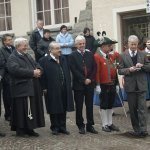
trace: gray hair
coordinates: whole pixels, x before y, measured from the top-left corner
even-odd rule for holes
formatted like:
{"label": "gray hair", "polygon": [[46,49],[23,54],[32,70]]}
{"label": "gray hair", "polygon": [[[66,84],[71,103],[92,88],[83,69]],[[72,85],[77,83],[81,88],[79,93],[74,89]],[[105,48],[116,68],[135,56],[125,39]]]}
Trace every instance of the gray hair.
{"label": "gray hair", "polygon": [[20,38],[16,38],[14,41],[14,45],[16,49],[17,48],[23,43],[24,43],[28,44],[28,40],[22,37],[18,37]]}
{"label": "gray hair", "polygon": [[60,46],[60,44],[58,42],[54,41],[52,41],[49,45],[49,51],[51,51],[52,50],[54,46]]}
{"label": "gray hair", "polygon": [[76,45],[79,41],[84,40],[85,40],[85,37],[81,35],[78,35],[75,39],[75,43]]}
{"label": "gray hair", "polygon": [[138,43],[139,40],[137,36],[135,35],[130,35],[128,39],[128,42],[137,41]]}

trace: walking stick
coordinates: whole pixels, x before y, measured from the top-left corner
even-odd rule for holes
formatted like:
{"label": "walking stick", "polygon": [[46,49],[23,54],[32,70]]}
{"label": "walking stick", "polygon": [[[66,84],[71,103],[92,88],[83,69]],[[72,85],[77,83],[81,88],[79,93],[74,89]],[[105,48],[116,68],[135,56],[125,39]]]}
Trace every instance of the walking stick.
{"label": "walking stick", "polygon": [[124,113],[127,118],[127,115],[124,105],[120,96],[119,91],[116,92],[118,96],[120,101],[123,108]]}

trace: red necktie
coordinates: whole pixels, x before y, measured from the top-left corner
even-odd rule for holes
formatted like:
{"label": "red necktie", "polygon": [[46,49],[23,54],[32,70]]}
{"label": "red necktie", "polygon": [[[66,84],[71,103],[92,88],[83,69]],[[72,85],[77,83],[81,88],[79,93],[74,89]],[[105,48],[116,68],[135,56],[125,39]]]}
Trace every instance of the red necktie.
{"label": "red necktie", "polygon": [[85,61],[85,56],[83,51],[81,51],[81,54],[83,59],[82,60],[83,64],[83,68],[85,77],[87,77],[87,69]]}

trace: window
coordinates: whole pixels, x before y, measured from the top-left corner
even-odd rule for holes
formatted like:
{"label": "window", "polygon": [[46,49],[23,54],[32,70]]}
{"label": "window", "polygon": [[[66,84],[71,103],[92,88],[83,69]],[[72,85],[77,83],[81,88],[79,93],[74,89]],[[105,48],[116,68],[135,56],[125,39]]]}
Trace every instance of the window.
{"label": "window", "polygon": [[12,26],[11,15],[11,4],[10,0],[0,0],[0,31],[5,31],[12,30]]}
{"label": "window", "polygon": [[37,19],[40,19],[44,21],[44,25],[51,25],[64,23],[68,23],[69,21],[69,5],[68,0],[36,0],[36,7]]}

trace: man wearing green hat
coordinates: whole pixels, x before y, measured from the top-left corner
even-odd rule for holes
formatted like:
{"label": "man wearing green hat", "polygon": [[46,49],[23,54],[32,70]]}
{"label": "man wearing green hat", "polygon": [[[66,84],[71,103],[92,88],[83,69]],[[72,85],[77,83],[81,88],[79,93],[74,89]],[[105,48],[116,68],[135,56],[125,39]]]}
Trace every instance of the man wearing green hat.
{"label": "man wearing green hat", "polygon": [[114,41],[107,37],[102,37],[97,40],[97,44],[98,48],[97,51],[94,56],[97,64],[96,82],[97,84],[96,88],[96,92],[100,94],[100,96],[99,94],[101,100],[100,105],[101,112],[102,126],[102,130],[106,132],[117,131],[119,131],[119,128],[115,126],[112,122],[112,108],[115,100],[116,90],[117,75],[117,71],[116,67],[113,62],[109,53],[110,52],[112,48],[112,44],[114,44],[118,42]]}

